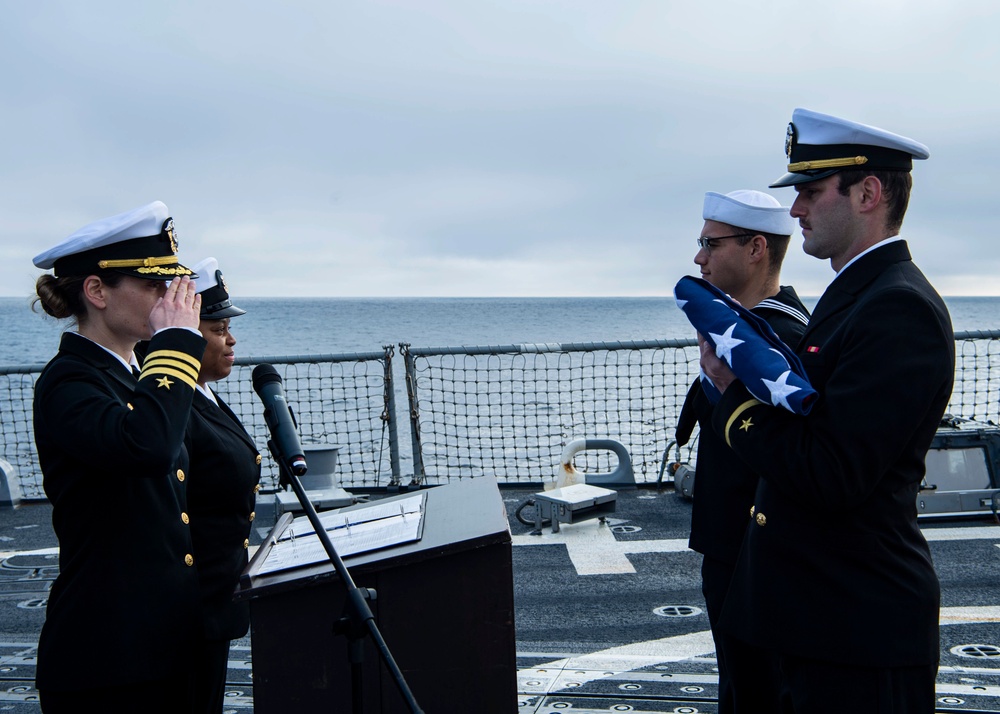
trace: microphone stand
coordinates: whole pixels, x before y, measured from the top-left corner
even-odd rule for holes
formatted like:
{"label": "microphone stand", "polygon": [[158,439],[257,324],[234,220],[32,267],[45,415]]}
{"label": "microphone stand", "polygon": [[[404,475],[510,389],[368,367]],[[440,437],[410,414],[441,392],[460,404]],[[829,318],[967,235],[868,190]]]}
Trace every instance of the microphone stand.
{"label": "microphone stand", "polygon": [[274,441],[269,439],[267,444],[272,456],[279,468],[279,484],[291,484],[298,500],[308,518],[346,590],[346,598],[342,617],[334,624],[333,633],[346,636],[348,657],[351,667],[352,695],[352,711],[356,714],[364,714],[364,698],[363,685],[364,637],[368,635],[376,646],[382,660],[390,672],[400,694],[412,714],[423,714],[378,628],[368,602],[376,600],[376,591],[370,588],[358,588],[330,539],[324,526],[297,476],[290,471]]}

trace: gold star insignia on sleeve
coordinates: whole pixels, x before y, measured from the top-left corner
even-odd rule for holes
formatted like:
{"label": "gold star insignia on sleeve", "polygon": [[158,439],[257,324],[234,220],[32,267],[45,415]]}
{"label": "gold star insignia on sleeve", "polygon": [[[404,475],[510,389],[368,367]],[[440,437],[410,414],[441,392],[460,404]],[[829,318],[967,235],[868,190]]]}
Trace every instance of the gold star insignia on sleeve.
{"label": "gold star insignia on sleeve", "polygon": [[741,422],[739,429],[743,431],[748,431],[753,425],[752,418],[747,418]]}
{"label": "gold star insignia on sleeve", "polygon": [[169,390],[173,382],[166,375],[164,377],[157,379],[158,388],[163,386]]}

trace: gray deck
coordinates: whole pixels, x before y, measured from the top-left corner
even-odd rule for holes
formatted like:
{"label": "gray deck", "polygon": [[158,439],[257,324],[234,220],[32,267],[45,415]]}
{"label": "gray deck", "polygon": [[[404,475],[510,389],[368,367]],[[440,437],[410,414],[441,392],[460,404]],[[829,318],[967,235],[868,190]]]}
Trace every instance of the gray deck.
{"label": "gray deck", "polygon": [[[700,588],[700,557],[685,548],[691,506],[670,490],[643,489],[619,492],[617,509],[605,526],[594,520],[562,526],[560,533],[535,536],[514,518],[514,511],[534,491],[503,489],[514,539],[514,565],[519,711],[536,713],[634,711],[696,714],[715,712],[716,677],[714,655]],[[1000,527],[990,519],[924,523],[942,584],[941,666],[938,678],[938,707],[941,712],[1000,712]],[[44,599],[58,568],[48,504],[34,502],[0,514],[0,712],[40,712],[33,684],[35,646],[44,616]],[[230,665],[227,712],[253,712],[249,638],[234,642]],[[259,539],[275,520],[264,502],[258,510]],[[81,662],[80,666],[92,668],[95,681],[115,676],[98,662]]]}

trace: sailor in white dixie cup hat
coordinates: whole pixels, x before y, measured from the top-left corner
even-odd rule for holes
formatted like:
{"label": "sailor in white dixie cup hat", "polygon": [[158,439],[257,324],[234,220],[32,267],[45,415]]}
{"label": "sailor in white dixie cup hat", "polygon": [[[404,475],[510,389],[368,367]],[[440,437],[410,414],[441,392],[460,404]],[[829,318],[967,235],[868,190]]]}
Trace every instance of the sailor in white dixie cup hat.
{"label": "sailor in white dixie cup hat", "polygon": [[738,190],[725,194],[710,191],[705,194],[702,216],[704,220],[710,220],[736,227],[773,234],[789,236],[794,232],[796,225],[795,220],[790,216],[788,207],[781,205],[777,199],[766,193],[754,190]]}
{"label": "sailor in white dixie cup hat", "polygon": [[802,230],[804,252],[829,262],[837,274],[819,300],[796,352],[818,397],[807,417],[760,403],[711,351],[702,349],[701,367],[723,394],[712,413],[711,427],[760,478],[719,626],[728,635],[745,643],[764,643],[778,657],[780,706],[762,710],[792,713],[933,714],[939,650],[940,588],[928,545],[917,524],[916,498],[924,475],[926,453],[951,396],[954,377],[954,337],[946,305],[913,261],[907,243],[899,235],[910,197],[912,162],[930,156],[924,144],[883,129],[803,109],[795,109],[785,138],[786,172],[773,186],[793,186],[797,194],[790,211]]}
{"label": "sailor in white dixie cup hat", "polygon": [[[702,590],[715,643],[719,674],[719,714],[746,711],[778,711],[773,672],[776,665],[773,655],[761,646],[734,639],[718,627],[757,486],[758,474],[741,461],[712,426],[713,406],[703,390],[700,379],[694,379],[677,421],[676,439],[679,446],[688,443],[696,424],[700,426],[689,547],[702,555]],[[805,331],[809,313],[792,287],[779,284],[782,261],[797,223],[772,195],[756,190],[737,190],[726,194],[711,192],[705,193],[702,215],[704,221],[694,262],[700,267],[702,278],[728,294],[765,321],[786,344],[795,346]]]}

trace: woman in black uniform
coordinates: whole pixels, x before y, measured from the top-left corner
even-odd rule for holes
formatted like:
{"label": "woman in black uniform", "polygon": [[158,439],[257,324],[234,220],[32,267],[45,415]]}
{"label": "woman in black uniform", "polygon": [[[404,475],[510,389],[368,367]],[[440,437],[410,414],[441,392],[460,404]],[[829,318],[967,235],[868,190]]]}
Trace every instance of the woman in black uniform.
{"label": "woman in black uniform", "polygon": [[254,442],[228,405],[210,389],[209,383],[227,378],[233,368],[235,338],[229,330],[230,318],[246,313],[231,303],[226,284],[214,258],[209,258],[196,265],[198,291],[202,298],[200,330],[208,343],[201,364],[194,404],[185,441],[191,460],[188,484],[188,501],[194,550],[202,595],[204,636],[194,659],[197,712],[219,714],[223,709],[230,640],[245,635],[249,627],[249,607],[247,602],[234,602],[233,597],[241,573],[248,561],[247,552],[256,496],[259,486],[261,457]]}
{"label": "woman in black uniform", "polygon": [[[40,636],[36,677],[43,712],[189,712],[193,695],[186,657],[200,637],[198,584],[184,491],[188,460],[183,444],[205,341],[197,331],[201,303],[189,270],[177,262],[173,223],[164,204],[156,202],[91,224],[33,260],[36,267],[55,270],[37,279],[38,302],[53,317],[75,319],[77,330],[63,334],[59,351],[37,379],[34,397],[34,433],[46,492],[60,549],[60,571],[49,593],[46,617]],[[133,346],[140,340],[151,339],[141,374],[136,372]]]}

